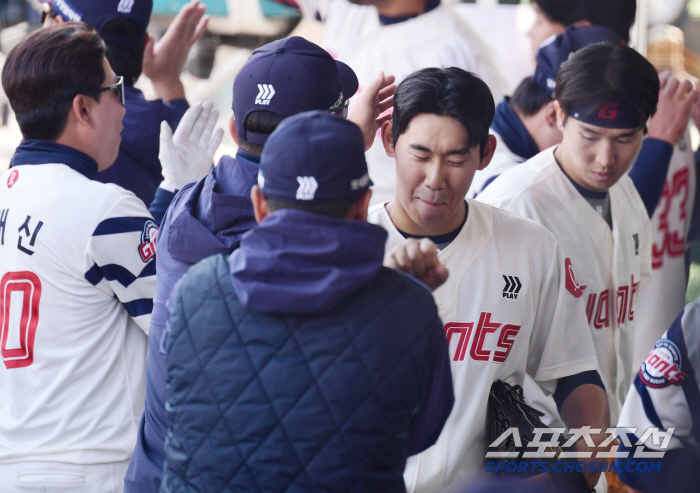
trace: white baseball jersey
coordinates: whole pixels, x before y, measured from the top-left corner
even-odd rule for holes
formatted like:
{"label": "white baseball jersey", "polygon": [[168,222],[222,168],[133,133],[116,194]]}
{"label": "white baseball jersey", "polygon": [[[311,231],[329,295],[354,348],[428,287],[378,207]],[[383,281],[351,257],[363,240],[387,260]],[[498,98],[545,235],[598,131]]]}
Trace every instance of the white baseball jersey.
{"label": "white baseball jersey", "polygon": [[[686,306],[679,316],[661,336],[643,362],[624,402],[618,425],[618,431],[637,429],[633,433],[639,440],[649,428],[655,427],[664,430],[675,428],[668,449],[680,448],[686,445],[696,445],[700,443],[700,355],[700,297]],[[647,447],[659,450],[659,444],[650,439],[643,441]],[[637,440],[632,440],[632,445],[636,444]]]}
{"label": "white baseball jersey", "polygon": [[[376,7],[354,5],[345,0],[298,0],[299,4],[306,15],[314,15],[318,13],[326,25],[323,47],[336,58],[348,64],[356,73],[361,89],[374,79],[380,71],[396,76],[396,84],[418,69],[429,67],[448,67],[455,66],[474,73],[483,79],[492,91],[495,101],[500,101],[509,89],[498,63],[496,55],[471,27],[448,5],[444,3],[427,13],[403,22],[381,26]],[[386,155],[380,139],[376,139],[374,145],[366,154],[370,175],[374,183],[372,199],[372,205],[393,199],[396,179],[394,160]]]}
{"label": "white baseball jersey", "polygon": [[[493,381],[500,380],[522,385],[526,372],[550,392],[555,390],[557,378],[597,369],[597,361],[585,319],[583,301],[571,293],[572,286],[564,268],[567,263],[553,235],[535,223],[470,199],[466,223],[454,241],[438,253],[439,260],[450,270],[447,282],[433,292],[449,345],[455,397],[454,408],[436,444],[408,460],[404,477],[409,492],[450,492],[483,471],[487,448],[486,423],[488,395]],[[392,223],[384,203],[370,209],[369,221],[388,229],[387,250],[406,240]]]}
{"label": "white baseball jersey", "polygon": [[467,194],[468,198],[475,198],[484,188],[488,184],[500,175],[509,169],[525,161],[525,159],[511,151],[498,133],[491,129],[490,133],[496,137],[497,143],[496,149],[493,157],[491,161],[485,169],[477,171]]}
{"label": "white baseball jersey", "polygon": [[0,310],[2,363],[0,367],[0,463],[50,461],[78,464],[89,464],[125,461],[131,456],[144,403],[146,338],[155,287],[155,238],[158,231],[143,203],[135,195],[117,186],[92,181],[63,164],[19,165],[0,175]]}
{"label": "white baseball jersey", "polygon": [[688,132],[686,132],[674,149],[662,196],[651,219],[652,245],[652,277],[640,300],[637,315],[634,360],[635,367],[641,364],[663,331],[669,326],[684,307],[687,284],[686,263],[685,255],[689,246],[687,239],[691,225],[697,182],[695,163]]}
{"label": "white baseball jersey", "polygon": [[630,178],[625,175],[609,191],[613,224],[612,231],[606,222],[574,187],[554,158],[554,148],[550,148],[500,176],[478,196],[479,200],[539,222],[554,234],[576,270],[581,293],[586,301],[585,310],[600,366],[600,373],[608,393],[612,420],[616,420],[620,407],[634,376],[633,354],[636,313],[639,297],[651,275],[651,243],[650,224],[645,207]]}

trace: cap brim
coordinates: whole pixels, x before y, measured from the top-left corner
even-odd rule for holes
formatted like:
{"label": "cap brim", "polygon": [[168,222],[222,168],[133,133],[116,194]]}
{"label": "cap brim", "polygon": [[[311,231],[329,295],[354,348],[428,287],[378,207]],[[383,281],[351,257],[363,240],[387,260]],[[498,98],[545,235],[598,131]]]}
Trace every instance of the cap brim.
{"label": "cap brim", "polygon": [[359,83],[357,77],[353,70],[346,64],[337,60],[335,60],[342,88],[344,98],[348,99],[354,95],[358,91]]}

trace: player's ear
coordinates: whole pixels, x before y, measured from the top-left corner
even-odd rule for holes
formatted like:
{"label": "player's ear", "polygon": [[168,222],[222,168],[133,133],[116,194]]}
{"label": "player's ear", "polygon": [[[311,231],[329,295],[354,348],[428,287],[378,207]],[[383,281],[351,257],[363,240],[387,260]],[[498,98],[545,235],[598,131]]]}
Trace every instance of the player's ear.
{"label": "player's ear", "polygon": [[390,121],[386,121],[382,124],[381,131],[381,136],[383,145],[385,149],[386,154],[390,157],[395,158],[395,147],[394,149],[392,130],[393,132],[393,123]]}
{"label": "player's ear", "polygon": [[95,100],[84,95],[80,94],[74,97],[72,102],[69,119],[72,117],[73,121],[79,124],[91,127],[93,126],[93,111],[95,111]]}
{"label": "player's ear", "polygon": [[234,115],[231,115],[228,122],[230,135],[231,135],[237,146],[238,144],[238,137],[235,124],[235,119]]}
{"label": "player's ear", "polygon": [[255,219],[259,224],[266,217],[270,214],[269,208],[265,199],[257,184],[252,187],[251,192],[251,201],[253,206]]}
{"label": "player's ear", "polygon": [[566,116],[558,101],[554,100],[554,106],[556,113],[557,126],[561,132],[564,132],[564,124],[566,117]]}
{"label": "player's ear", "polygon": [[480,161],[479,166],[476,170],[482,170],[486,168],[491,161],[494,155],[496,149],[497,143],[496,136],[489,134],[487,143],[484,147],[483,153],[483,157]]}
{"label": "player's ear", "polygon": [[557,128],[557,113],[555,105],[556,101],[548,102],[545,107],[545,111],[544,115],[546,124],[551,128]]}

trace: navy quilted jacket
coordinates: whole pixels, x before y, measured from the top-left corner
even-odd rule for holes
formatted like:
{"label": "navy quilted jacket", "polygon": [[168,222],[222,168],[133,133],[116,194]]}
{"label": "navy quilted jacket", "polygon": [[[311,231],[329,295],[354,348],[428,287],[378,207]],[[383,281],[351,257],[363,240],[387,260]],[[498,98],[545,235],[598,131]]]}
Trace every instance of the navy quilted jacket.
{"label": "navy quilted jacket", "polygon": [[409,277],[381,266],[387,232],[366,222],[337,220],[299,211],[277,211],[243,236],[240,247],[229,258],[218,254],[192,267],[174,293],[167,345],[167,408],[169,425],[166,443],[166,464],[160,492],[332,492],[404,492],[403,472],[406,458],[435,443],[454,401],[446,343],[433,299],[427,289]]}

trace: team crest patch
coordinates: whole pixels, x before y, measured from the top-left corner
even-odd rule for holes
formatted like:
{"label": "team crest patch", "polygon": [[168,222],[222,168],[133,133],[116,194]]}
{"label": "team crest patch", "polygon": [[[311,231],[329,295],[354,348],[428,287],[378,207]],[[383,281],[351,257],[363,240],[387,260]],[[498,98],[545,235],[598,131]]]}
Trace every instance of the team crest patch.
{"label": "team crest patch", "polygon": [[143,262],[148,262],[153,258],[155,258],[156,252],[156,245],[158,234],[158,228],[152,220],[148,220],[144,225],[144,228],[142,233],[141,242],[138,249]]}
{"label": "team crest patch", "polygon": [[566,258],[565,262],[566,280],[566,288],[574,297],[579,298],[583,295],[583,292],[586,286],[580,286],[576,278],[570,259]]}
{"label": "team crest patch", "polygon": [[8,178],[7,184],[8,188],[10,188],[17,182],[19,174],[18,170],[13,170],[10,174]]}
{"label": "team crest patch", "polygon": [[638,375],[645,385],[655,388],[662,388],[671,385],[680,385],[689,376],[681,370],[682,362],[680,352],[676,344],[668,339],[660,339],[642,364]]}

